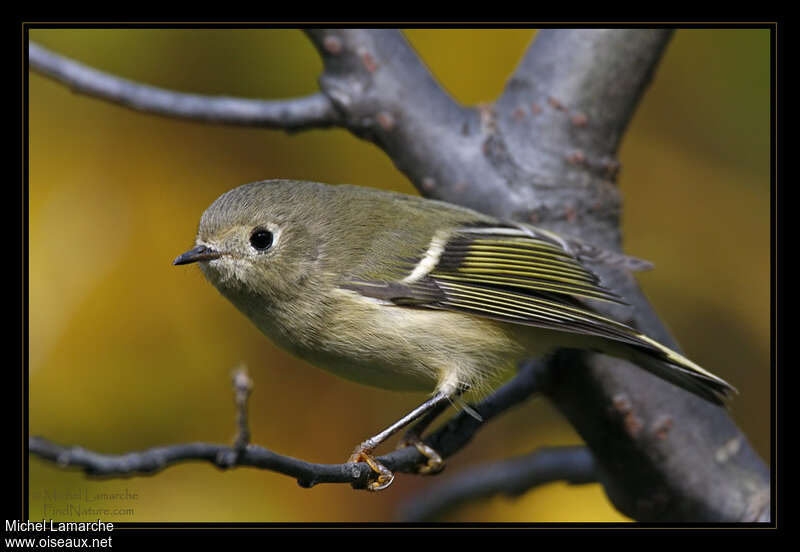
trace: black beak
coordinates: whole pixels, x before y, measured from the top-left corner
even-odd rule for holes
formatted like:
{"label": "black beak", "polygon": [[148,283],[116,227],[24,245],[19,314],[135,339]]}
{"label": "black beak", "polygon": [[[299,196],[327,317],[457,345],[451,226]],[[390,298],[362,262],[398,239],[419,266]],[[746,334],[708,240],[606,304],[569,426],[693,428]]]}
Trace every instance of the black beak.
{"label": "black beak", "polygon": [[216,259],[220,257],[221,253],[204,245],[200,245],[180,255],[173,261],[173,265],[181,265],[188,264],[200,261],[206,261]]}

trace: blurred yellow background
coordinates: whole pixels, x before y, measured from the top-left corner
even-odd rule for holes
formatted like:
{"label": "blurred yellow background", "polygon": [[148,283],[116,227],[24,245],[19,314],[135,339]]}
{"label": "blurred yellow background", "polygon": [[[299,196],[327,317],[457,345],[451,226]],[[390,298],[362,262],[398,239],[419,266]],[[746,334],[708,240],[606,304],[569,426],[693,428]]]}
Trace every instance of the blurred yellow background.
{"label": "blurred yellow background", "polygon": [[[414,193],[411,186],[379,149],[339,129],[287,135],[282,132],[208,125],[145,115],[71,92],[63,86],[31,72],[29,103],[30,131],[29,236],[30,432],[57,441],[112,454],[189,441],[229,443],[235,432],[230,372],[239,362],[247,365],[256,383],[250,410],[254,443],[313,462],[343,463],[354,446],[423,400],[424,394],[392,393],[341,380],[277,350],[192,267],[172,267],[172,258],[191,247],[200,213],[222,192],[249,181],[282,177],[364,185]],[[644,289],[691,358],[735,384],[742,394],[733,402],[732,415],[764,459],[769,462],[770,229],[770,92],[769,31],[756,29],[678,30],[633,120],[621,149],[625,251],[653,261],[657,270],[637,275]],[[81,492],[83,503],[113,510],[112,521],[391,521],[398,505],[433,485],[437,480],[401,474],[389,490],[376,494],[354,491],[347,485],[320,485],[308,491],[283,475],[245,468],[222,472],[203,462],[177,466],[151,477],[97,481],[33,458],[30,463],[30,518],[80,519],[67,511],[70,493]],[[55,51],[123,77],[181,91],[261,98],[282,98],[314,92],[322,63],[303,33],[293,30],[33,29],[30,38]],[[447,90],[468,105],[495,99],[533,37],[532,30],[425,30],[407,31],[408,38]],[[612,508],[600,487],[551,484],[515,500],[498,497],[452,511],[447,521],[616,521],[626,519]],[[523,405],[494,423],[451,461],[441,478],[473,465],[525,453],[540,446],[580,443],[580,438],[551,406],[541,399]],[[102,498],[102,494],[126,491],[125,498]]]}

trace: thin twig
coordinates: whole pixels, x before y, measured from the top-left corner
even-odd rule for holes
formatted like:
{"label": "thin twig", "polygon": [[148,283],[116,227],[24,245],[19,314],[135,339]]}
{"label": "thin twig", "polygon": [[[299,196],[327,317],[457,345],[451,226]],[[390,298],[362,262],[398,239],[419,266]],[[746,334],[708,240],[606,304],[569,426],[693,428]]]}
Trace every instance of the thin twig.
{"label": "thin twig", "polygon": [[350,482],[356,485],[361,481],[365,485],[371,470],[366,464],[352,464],[330,465],[308,463],[301,460],[277,454],[267,449],[251,444],[239,455],[231,446],[197,442],[156,447],[142,451],[115,455],[102,454],[79,447],[67,447],[33,435],[29,440],[29,449],[31,453],[43,459],[55,462],[62,468],[74,467],[82,469],[87,475],[98,477],[125,477],[155,474],[170,466],[189,461],[206,461],[222,469],[240,466],[253,467],[277,472],[296,478],[301,486],[310,487],[318,483],[333,483]]}
{"label": "thin twig", "polygon": [[244,365],[234,371],[233,377],[233,381],[235,392],[235,401],[237,409],[237,422],[238,430],[233,447],[237,454],[237,458],[243,454],[249,443],[251,436],[249,428],[247,410],[248,400],[253,388],[253,384]]}
{"label": "thin twig", "polygon": [[[263,447],[247,443],[246,401],[252,386],[246,373],[237,370],[235,377],[238,434],[234,446],[206,443],[189,443],[172,445],[117,455],[102,454],[79,447],[67,447],[40,437],[29,437],[29,449],[32,454],[55,463],[64,468],[72,467],[81,469],[88,475],[98,477],[128,477],[138,475],[151,475],[173,465],[189,461],[207,461],[222,469],[243,466],[269,470],[296,478],[301,486],[310,487],[320,483],[349,483],[356,488],[365,488],[373,474],[372,469],[365,463],[317,464],[278,454]],[[479,423],[468,412],[462,411],[450,422],[426,439],[445,459],[467,444],[483,423],[514,406],[537,391],[537,375],[543,364],[531,363],[521,369],[516,378],[502,387],[475,407],[484,421]],[[379,461],[393,472],[416,472],[417,466],[428,460],[413,447],[406,447],[380,457]]]}
{"label": "thin twig", "polygon": [[33,42],[29,42],[29,61],[31,69],[61,82],[70,87],[73,91],[116,103],[138,111],[217,124],[226,124],[281,129],[289,131],[335,126],[340,123],[340,118],[332,103],[325,94],[319,92],[305,97],[270,101],[233,97],[200,95],[177,92],[142,84],[103,72],[52,52]]}
{"label": "thin twig", "polygon": [[407,503],[400,509],[400,520],[408,522],[430,521],[467,502],[499,494],[516,497],[537,486],[556,481],[565,481],[570,484],[583,484],[597,482],[596,466],[590,450],[584,446],[569,446],[567,447],[546,447],[524,456],[479,466],[462,472],[430,487]]}

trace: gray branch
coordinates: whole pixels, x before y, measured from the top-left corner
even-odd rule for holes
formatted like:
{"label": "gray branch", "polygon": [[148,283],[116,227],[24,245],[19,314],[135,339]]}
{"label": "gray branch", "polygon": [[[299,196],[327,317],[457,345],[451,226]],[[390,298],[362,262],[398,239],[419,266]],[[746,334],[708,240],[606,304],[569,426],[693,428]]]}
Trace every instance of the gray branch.
{"label": "gray branch", "polygon": [[[222,469],[237,467],[250,467],[272,471],[296,478],[301,487],[310,487],[322,483],[349,483],[355,488],[363,490],[374,475],[367,463],[317,464],[278,454],[268,449],[249,443],[249,432],[247,428],[247,402],[252,386],[246,372],[241,369],[234,373],[234,384],[237,412],[237,435],[232,446],[198,442],[171,445],[117,455],[104,454],[88,450],[78,446],[64,446],[37,436],[30,436],[28,445],[30,453],[64,468],[78,468],[88,475],[96,477],[126,477],[155,474],[171,466],[190,461],[206,461]],[[533,362],[523,366],[517,376],[474,407],[483,420],[478,422],[469,412],[462,411],[447,424],[424,440],[446,458],[456,453],[468,443],[483,424],[525,400],[538,389],[544,364]],[[428,461],[412,445],[377,458],[389,469],[396,472],[415,473],[418,467]]]}
{"label": "gray branch", "polygon": [[99,71],[54,53],[31,41],[28,54],[31,69],[65,84],[75,92],[89,95],[139,111],[161,115],[211,123],[273,128],[295,131],[304,129],[329,127],[338,124],[339,117],[332,104],[324,94],[318,93],[296,99],[269,101],[230,97],[198,95],[176,92],[138,83]]}
{"label": "gray branch", "polygon": [[372,142],[385,151],[400,171],[404,173],[425,196],[442,199],[449,197],[452,202],[482,210],[488,205],[496,204],[498,194],[507,194],[507,186],[495,177],[493,168],[483,154],[483,133],[487,124],[479,110],[461,106],[442,89],[398,30],[315,29],[306,31],[323,59],[324,71],[319,80],[320,88],[334,103],[343,117],[345,126],[356,135]]}
{"label": "gray branch", "polygon": [[596,465],[590,450],[582,446],[542,448],[530,454],[465,470],[450,478],[426,488],[424,493],[410,501],[400,509],[399,521],[410,522],[432,521],[463,504],[479,499],[499,495],[517,497],[538,486],[557,481],[564,481],[570,484],[597,483]]}
{"label": "gray branch", "polygon": [[[319,80],[321,92],[308,98],[278,102],[213,98],[177,94],[124,81],[31,47],[31,66],[82,91],[141,110],[209,121],[293,129],[338,125],[380,146],[423,195],[467,206],[503,218],[535,223],[614,251],[621,250],[617,149],[629,121],[670,38],[670,30],[541,30],[497,102],[475,108],[462,107],[444,92],[398,30],[313,29],[306,32],[323,58],[324,71]],[[598,477],[616,508],[634,519],[664,521],[764,521],[770,519],[770,472],[725,411],[619,360],[565,350],[551,359],[543,390],[585,439],[596,462]],[[593,268],[632,308],[595,305],[598,310],[633,325],[669,346],[678,347],[629,274],[618,267],[599,265]],[[232,106],[251,106],[244,116]]]}

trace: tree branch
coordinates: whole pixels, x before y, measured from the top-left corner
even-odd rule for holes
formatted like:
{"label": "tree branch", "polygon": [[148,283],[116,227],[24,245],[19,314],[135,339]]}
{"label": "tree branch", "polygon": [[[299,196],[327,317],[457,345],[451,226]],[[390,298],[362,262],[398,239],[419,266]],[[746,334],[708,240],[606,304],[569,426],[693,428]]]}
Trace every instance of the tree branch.
{"label": "tree branch", "polygon": [[30,41],[28,53],[31,68],[68,86],[75,92],[92,96],[143,112],[210,123],[248,126],[296,131],[313,128],[322,128],[339,125],[340,117],[325,94],[319,93],[300,98],[271,101],[181,93],[141,84],[93,69],[85,65],[56,54],[35,43]]}
{"label": "tree branch", "polygon": [[500,494],[512,497],[518,497],[533,488],[548,483],[563,480],[570,484],[597,483],[596,466],[590,450],[583,446],[543,448],[524,456],[479,466],[462,472],[446,480],[428,487],[421,496],[416,497],[401,508],[399,519],[405,522],[431,521],[467,502]]}
{"label": "tree branch", "polygon": [[356,135],[372,142],[385,151],[395,164],[425,196],[434,198],[457,197],[456,203],[481,210],[486,205],[496,204],[495,195],[506,193],[506,185],[497,179],[492,168],[485,160],[482,150],[482,134],[485,121],[478,110],[461,106],[442,89],[405,39],[401,31],[392,29],[314,29],[305,31],[323,58],[324,71],[319,80],[321,90],[335,103],[344,120],[343,125]]}
{"label": "tree branch", "polygon": [[[243,368],[234,373],[237,413],[237,435],[232,446],[199,442],[171,445],[117,455],[102,454],[76,446],[67,447],[37,436],[29,437],[29,452],[63,468],[78,468],[88,475],[98,477],[125,477],[154,474],[170,466],[190,461],[206,461],[222,469],[245,466],[272,471],[296,478],[301,487],[311,487],[320,483],[350,483],[354,488],[363,489],[375,474],[367,463],[317,464],[278,454],[263,447],[248,443],[249,435],[247,428],[247,401],[252,385]],[[524,365],[514,379],[497,390],[474,407],[484,421],[479,421],[463,410],[447,424],[430,435],[424,442],[434,447],[444,459],[455,453],[468,443],[483,424],[525,400],[538,390],[543,363],[532,362]],[[412,445],[377,458],[381,463],[394,472],[415,473],[418,466],[428,461]]]}

